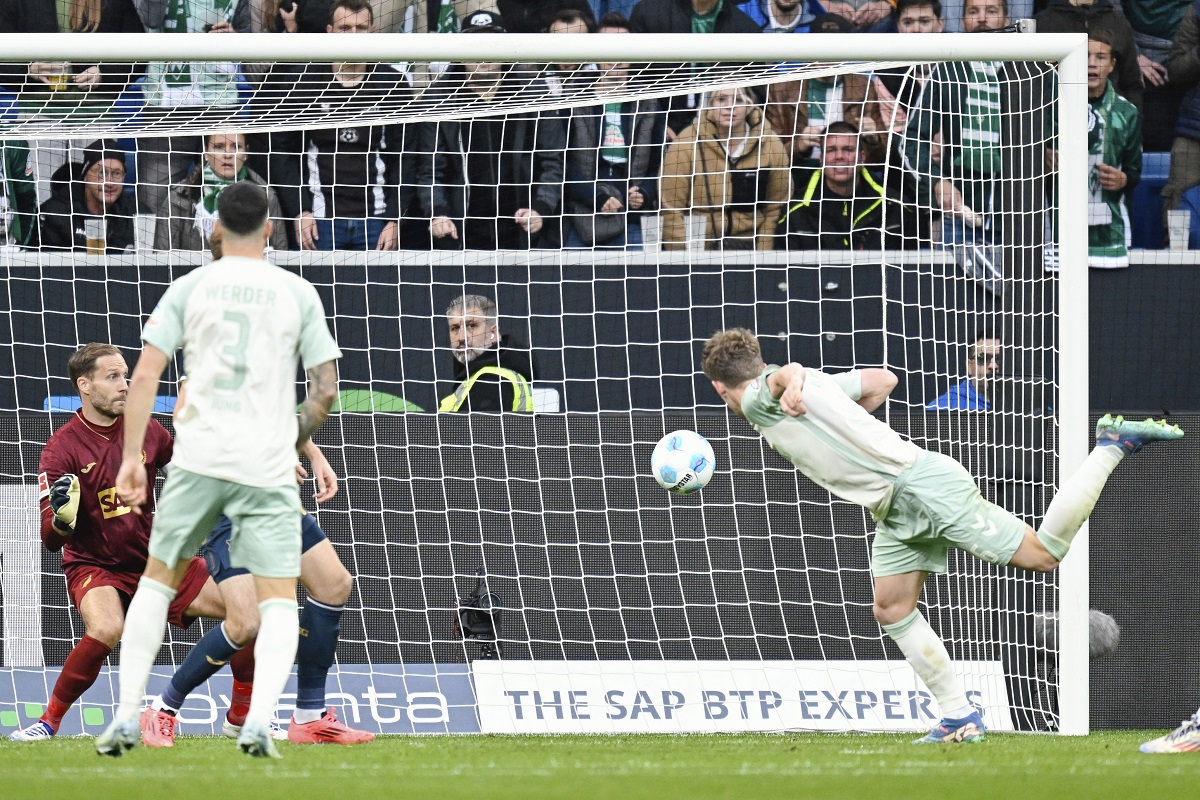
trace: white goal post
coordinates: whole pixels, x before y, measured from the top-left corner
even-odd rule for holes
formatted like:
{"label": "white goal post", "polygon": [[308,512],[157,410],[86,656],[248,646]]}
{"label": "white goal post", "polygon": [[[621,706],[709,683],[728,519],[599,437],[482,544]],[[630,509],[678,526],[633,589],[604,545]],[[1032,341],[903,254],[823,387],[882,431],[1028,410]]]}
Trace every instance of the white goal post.
{"label": "white goal post", "polygon": [[[211,36],[200,34],[144,34],[134,37],[117,34],[59,35],[3,35],[4,62],[65,61],[88,63],[166,61],[264,63],[347,62],[414,63],[490,62],[543,64],[624,62],[652,65],[641,72],[648,81],[622,98],[665,97],[693,91],[698,87],[755,86],[794,79],[797,70],[811,76],[926,63],[981,61],[1016,62],[1041,62],[1051,65],[1057,90],[1054,124],[1057,141],[1071,145],[1087,141],[1087,38],[1082,34],[884,34],[773,36],[743,35],[645,35],[611,36],[380,34],[366,36],[243,34],[232,36]],[[338,270],[362,270],[363,292],[390,296],[397,306],[401,306],[396,286],[386,284],[410,268],[425,270],[434,289],[417,293],[422,315],[439,319],[444,309],[444,290],[455,289],[465,293],[479,282],[464,276],[474,264],[492,270],[490,288],[499,290],[509,282],[520,282],[511,275],[522,270],[542,281],[554,281],[552,270],[561,270],[563,282],[600,282],[606,268],[637,265],[671,278],[676,272],[713,274],[718,285],[722,266],[745,271],[751,281],[756,270],[768,275],[771,264],[763,252],[714,252],[704,256],[694,252],[651,252],[614,254],[585,249],[575,252],[504,252],[484,256],[459,250],[453,255],[407,251],[373,255],[367,258],[302,252],[280,254],[279,263],[328,280],[331,285],[339,281]],[[1045,326],[1051,326],[1057,386],[1052,414],[1055,431],[1058,477],[1069,475],[1086,459],[1090,444],[1088,382],[1088,154],[1084,146],[1063,146],[1058,149],[1055,210],[1059,266],[1057,274],[1057,305]],[[1057,589],[1057,732],[1081,736],[1089,732],[1088,597],[1088,541],[1086,527],[1075,540],[1070,557],[1060,566]],[[36,283],[63,279],[55,270],[68,270],[74,280],[92,280],[115,296],[127,297],[126,284],[137,284],[153,273],[155,281],[169,279],[171,269],[202,262],[200,256],[171,250],[167,256],[141,247],[118,256],[4,251],[1,257],[10,281],[24,280]],[[90,139],[108,136],[163,136],[178,131],[190,133],[242,130],[273,132],[312,127],[320,123],[319,117],[299,115],[244,120],[181,119],[176,130],[170,118],[143,129],[115,124],[104,118],[64,123],[56,119],[11,117],[0,118],[0,140]],[[348,464],[354,459],[371,461],[380,477],[388,476],[387,470],[409,470],[405,477],[415,477],[419,468],[407,459],[402,444],[381,443],[380,454],[349,443],[348,427],[359,424],[351,413],[334,436],[345,436],[343,457],[334,464]],[[531,703],[537,684],[528,682],[520,670],[536,662],[536,654],[531,661],[515,661],[507,673],[496,666],[504,662],[478,660],[468,666],[474,679],[500,696],[515,693]],[[450,119],[479,109],[421,109],[419,96],[397,107],[355,108],[346,111],[356,124],[379,124],[382,120]],[[655,667],[645,685],[667,687],[681,664],[694,664],[718,672],[725,669],[738,684],[736,662],[707,658],[693,647],[691,660],[672,661],[669,655],[661,655],[661,670]],[[696,502],[680,509],[657,497],[646,504],[656,511],[666,505],[666,526],[672,533],[688,519],[679,517],[701,507],[716,492],[707,487]],[[597,478],[608,480],[607,465],[598,476],[576,466],[563,446],[569,477],[560,490],[574,497],[576,492],[588,493],[587,481]],[[764,656],[758,668],[789,691],[802,691],[807,674],[779,677],[788,670],[786,662]],[[536,713],[547,731],[572,729],[553,725],[563,718],[565,698],[543,708],[541,699],[518,713]],[[825,257],[818,251],[779,255],[784,270],[799,265],[845,264],[844,255]],[[382,506],[375,522],[382,531],[389,512],[388,503],[402,505],[411,501],[404,492],[373,488],[366,492]],[[556,326],[560,333],[573,324],[598,328],[592,340],[597,350],[606,345],[600,323],[575,309],[568,318],[542,324]],[[597,645],[594,661],[580,663],[580,686],[604,687],[600,674],[605,656]],[[704,305],[708,298],[663,298],[657,310],[665,315],[677,313],[691,323],[688,302]],[[34,381],[45,380],[47,398],[56,394],[50,387],[61,371],[62,352],[47,350],[45,376],[32,376]],[[850,261],[860,264],[874,257],[877,263],[904,265],[917,260],[912,254],[881,255],[873,250],[854,254]],[[639,481],[637,492],[648,478],[648,464],[631,463],[632,475],[620,465],[612,468],[621,480]],[[569,108],[580,101],[568,95],[540,99],[532,105],[535,110]],[[546,687],[568,686],[567,678],[560,675],[573,661],[549,662]],[[674,407],[664,399],[661,407],[640,407],[631,399],[630,409],[658,413],[663,420],[669,413],[694,414],[695,409]],[[694,352],[710,331],[685,331],[667,344],[685,345]],[[661,376],[694,383],[698,365],[690,372],[671,363],[663,363]],[[378,664],[368,655],[369,679],[397,676],[392,663]],[[363,533],[365,546],[386,552],[389,545],[373,527]],[[474,571],[453,566],[450,590],[462,589]],[[706,66],[681,78],[674,77],[674,65],[689,64],[702,57]],[[552,616],[554,609],[523,599],[521,608]],[[670,578],[683,587],[689,570],[678,563]],[[554,580],[575,580],[575,575],[559,576],[552,574],[533,576],[552,587]],[[900,416],[921,408],[922,402],[909,402],[909,409],[888,408],[887,414]],[[514,112],[521,108],[519,97],[510,105],[498,106],[487,114]],[[952,368],[943,363],[930,368],[941,379],[953,376]],[[635,432],[631,436],[640,456],[648,454],[648,444]],[[425,601],[425,590],[419,575],[412,580],[413,591]],[[754,619],[749,588],[740,601],[747,606],[746,618]],[[939,346],[952,350],[954,338],[939,332]],[[27,510],[4,509],[13,519],[33,517]],[[419,515],[410,515],[406,505],[402,524],[417,526]],[[657,712],[670,706],[668,690],[663,688]],[[716,313],[722,321],[744,319],[723,309]],[[597,420],[605,413],[602,402],[586,414]],[[491,546],[485,528],[477,543],[482,551]],[[4,706],[5,679],[0,675],[0,712],[11,706]],[[387,346],[374,341],[368,333],[362,350]],[[26,412],[30,409],[19,402],[0,411]],[[636,635],[625,642],[625,654],[635,653]],[[413,618],[435,606],[442,612],[448,609],[431,602],[423,609],[415,609]],[[508,601],[521,589],[511,588],[497,593]],[[446,489],[446,496],[447,517],[453,514],[453,500]],[[88,268],[110,271],[102,278],[87,274]],[[441,268],[460,270],[448,278],[439,278]],[[362,629],[368,628],[368,610],[360,609]],[[476,712],[481,719],[498,711],[481,707]],[[537,281],[526,277],[531,286],[524,288],[529,295],[537,291]],[[681,684],[701,689],[702,682],[688,678]],[[626,655],[633,671],[642,663],[633,655]],[[396,633],[397,654],[403,651],[403,633]],[[138,310],[114,309],[112,313],[138,316]],[[582,529],[588,526],[586,513],[573,523]],[[401,610],[399,602],[395,608],[370,608],[369,613]],[[838,509],[826,508],[829,519],[840,520]],[[358,313],[347,313],[347,324],[358,324]],[[526,311],[522,320],[532,328],[533,311]],[[414,725],[419,722],[421,712],[407,710]],[[526,640],[539,638],[525,622]],[[504,446],[489,454],[505,461]],[[31,466],[24,471],[26,481],[37,476]],[[763,339],[776,335],[774,330],[758,330]],[[653,542],[651,536],[637,543],[643,550]],[[548,539],[541,546],[548,554],[555,545]],[[370,576],[386,584],[391,576],[384,574]],[[764,507],[772,499],[764,482]],[[413,430],[402,427],[404,436],[420,437]],[[845,666],[841,659],[831,658],[836,670]],[[413,557],[420,559],[421,546],[412,546]],[[428,681],[436,687],[441,679],[435,673]],[[934,336],[930,331],[918,330],[913,336]],[[516,526],[510,507],[506,524]],[[570,647],[563,647],[564,659],[571,659]],[[401,307],[397,314],[402,318],[412,313]],[[720,481],[720,460],[725,451],[718,450],[718,477]],[[471,442],[455,441],[451,444],[466,448]],[[688,603],[681,601],[680,613],[686,615]],[[592,380],[599,384],[606,377],[598,373]],[[15,329],[13,342],[20,342],[21,332]],[[736,301],[753,308],[753,299]],[[6,629],[15,617],[6,612]],[[122,342],[130,354],[135,343]],[[339,316],[336,308],[326,308],[331,316]],[[396,588],[383,590],[395,599]],[[885,268],[881,283],[891,280]],[[885,355],[891,346],[883,335]],[[709,528],[700,520],[700,530],[706,534]],[[452,522],[448,541],[454,546]],[[627,712],[637,707],[631,702],[624,707]],[[722,511],[736,512],[735,503]],[[888,303],[880,302],[886,318]],[[642,576],[649,587],[652,575]],[[17,700],[28,702],[30,698],[22,694]],[[496,434],[503,443],[505,430]],[[6,631],[6,649],[12,634]],[[940,263],[932,256],[925,263]],[[637,375],[651,381],[654,375]],[[363,356],[374,365],[373,355]],[[627,290],[631,295],[637,292],[636,286]],[[577,577],[582,586],[587,575]],[[36,542],[36,531],[27,532]],[[380,684],[370,683],[372,693]],[[754,702],[769,702],[759,697]]]}

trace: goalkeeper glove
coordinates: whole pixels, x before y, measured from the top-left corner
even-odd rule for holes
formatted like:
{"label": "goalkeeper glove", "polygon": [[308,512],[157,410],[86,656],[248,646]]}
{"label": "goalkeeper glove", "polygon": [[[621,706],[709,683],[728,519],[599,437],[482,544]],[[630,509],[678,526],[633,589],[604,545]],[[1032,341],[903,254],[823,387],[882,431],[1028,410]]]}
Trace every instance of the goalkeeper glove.
{"label": "goalkeeper glove", "polygon": [[56,480],[50,489],[49,500],[54,516],[53,524],[60,533],[68,534],[74,530],[79,507],[80,493],[80,485],[78,477],[72,474],[65,474]]}

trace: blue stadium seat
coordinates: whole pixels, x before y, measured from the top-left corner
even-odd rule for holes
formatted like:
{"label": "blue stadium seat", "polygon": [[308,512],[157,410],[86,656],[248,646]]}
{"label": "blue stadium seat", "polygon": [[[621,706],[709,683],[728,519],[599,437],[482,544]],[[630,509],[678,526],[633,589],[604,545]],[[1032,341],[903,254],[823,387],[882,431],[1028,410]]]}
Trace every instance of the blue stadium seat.
{"label": "blue stadium seat", "polygon": [[1160,193],[1168,179],[1170,154],[1166,152],[1145,152],[1143,156],[1142,172],[1140,180],[1132,193],[1130,204],[1132,247],[1136,249],[1158,249],[1164,247],[1163,201]]}
{"label": "blue stadium seat", "polygon": [[[78,395],[60,395],[45,397],[42,411],[60,413],[72,413],[81,407],[81,401]],[[173,411],[176,399],[174,396],[157,396],[153,409],[153,413],[160,414],[169,414]]]}

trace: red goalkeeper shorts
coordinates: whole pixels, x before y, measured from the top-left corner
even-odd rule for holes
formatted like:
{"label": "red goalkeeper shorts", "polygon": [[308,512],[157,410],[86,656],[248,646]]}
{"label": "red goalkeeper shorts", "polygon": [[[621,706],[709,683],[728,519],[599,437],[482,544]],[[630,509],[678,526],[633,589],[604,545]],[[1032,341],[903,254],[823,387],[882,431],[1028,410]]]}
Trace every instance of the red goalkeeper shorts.
{"label": "red goalkeeper shorts", "polygon": [[[80,565],[64,570],[69,593],[75,605],[79,609],[83,596],[96,587],[111,586],[116,590],[126,610],[137,587],[141,574],[132,572],[116,572],[92,565]],[[179,628],[187,628],[196,618],[186,615],[186,611],[198,595],[209,576],[204,560],[193,557],[168,611],[168,622]]]}

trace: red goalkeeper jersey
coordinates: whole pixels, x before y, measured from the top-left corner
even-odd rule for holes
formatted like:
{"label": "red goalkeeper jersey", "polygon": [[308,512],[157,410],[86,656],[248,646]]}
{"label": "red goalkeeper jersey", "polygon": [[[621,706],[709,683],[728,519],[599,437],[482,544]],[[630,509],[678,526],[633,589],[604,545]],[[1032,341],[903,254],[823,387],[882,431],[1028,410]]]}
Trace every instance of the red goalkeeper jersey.
{"label": "red goalkeeper jersey", "polygon": [[[142,514],[137,514],[117,496],[115,485],[122,458],[124,427],[123,417],[107,428],[88,423],[77,410],[75,416],[52,435],[42,451],[39,464],[39,477],[42,541],[50,551],[61,549],[63,570],[75,565],[93,565],[117,572],[144,572],[148,553],[148,543],[154,502],[153,491]],[[52,525],[53,513],[49,501],[49,489],[63,474],[75,474],[80,480],[80,504],[74,532],[68,536],[61,535]],[[160,423],[151,418],[141,456],[146,467],[149,486],[153,489],[158,469],[171,461],[173,443],[170,435]]]}

